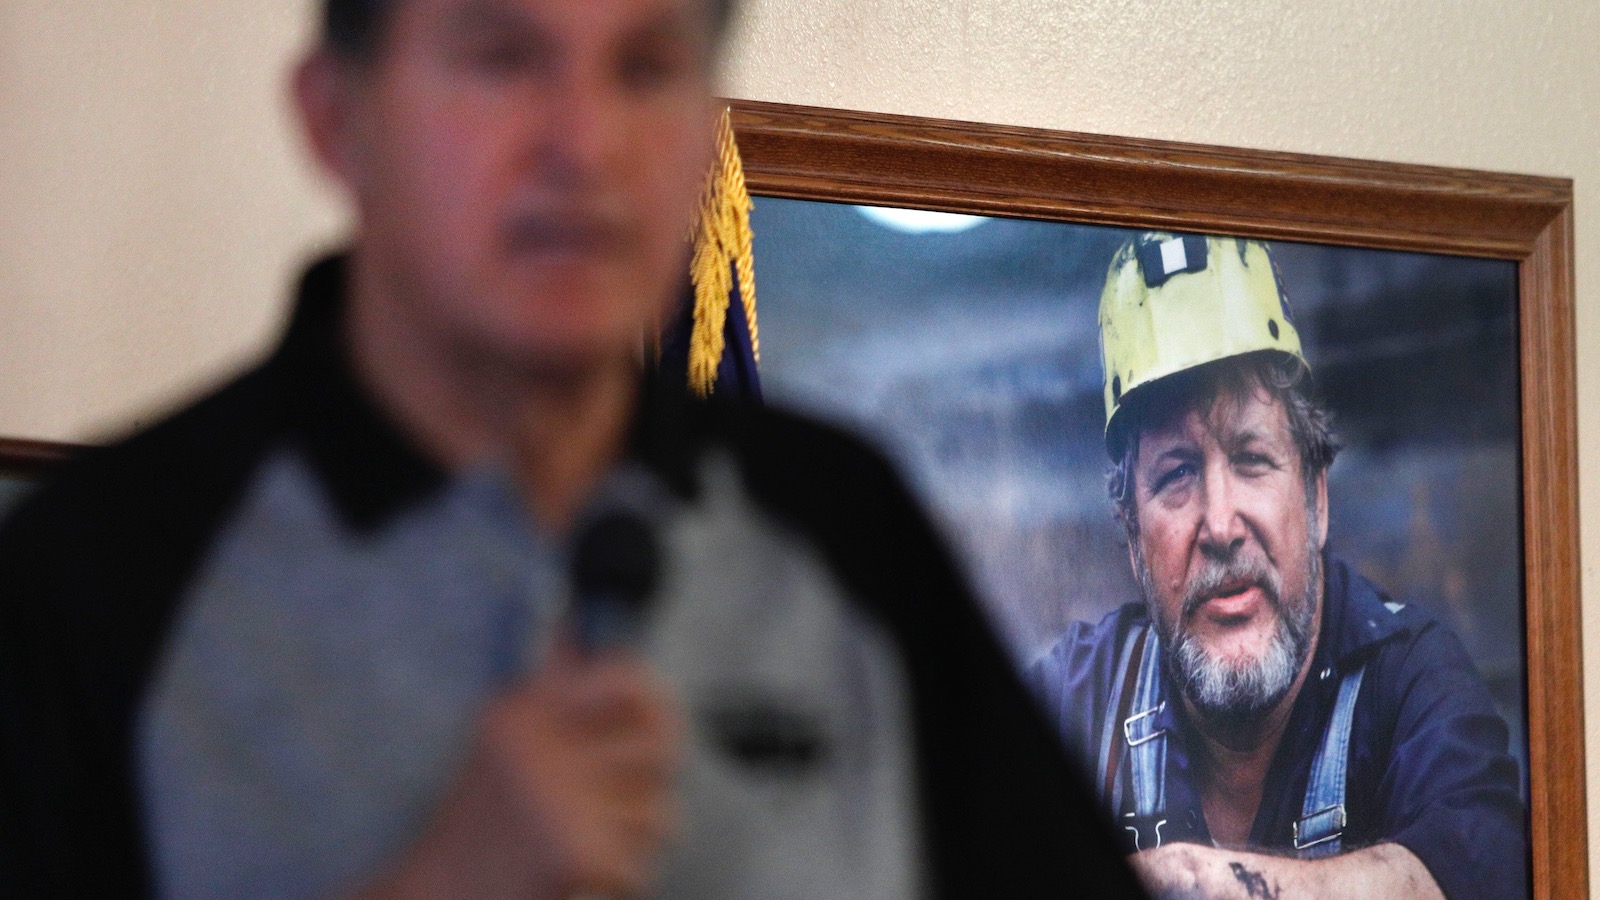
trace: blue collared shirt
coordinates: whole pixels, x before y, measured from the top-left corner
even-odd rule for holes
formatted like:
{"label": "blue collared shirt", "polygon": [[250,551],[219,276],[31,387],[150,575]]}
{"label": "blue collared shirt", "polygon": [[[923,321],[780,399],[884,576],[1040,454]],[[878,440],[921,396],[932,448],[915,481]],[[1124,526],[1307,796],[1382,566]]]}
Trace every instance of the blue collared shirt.
{"label": "blue collared shirt", "polygon": [[[1343,846],[1347,851],[1383,842],[1400,843],[1421,859],[1448,898],[1521,896],[1528,893],[1526,818],[1520,792],[1518,767],[1507,753],[1508,729],[1493,707],[1483,681],[1455,635],[1417,606],[1399,607],[1341,560],[1328,556],[1322,626],[1310,673],[1292,708],[1284,737],[1270,765],[1250,839],[1253,848],[1270,853],[1292,853],[1294,821],[1300,817],[1311,764],[1334,705],[1342,675],[1365,662],[1367,668],[1352,725]],[[1118,655],[1128,631],[1149,622],[1143,604],[1128,604],[1094,625],[1075,623],[1059,642],[1028,668],[1027,677],[1067,744],[1082,756],[1100,788],[1107,773],[1093,770],[1114,683],[1126,674],[1118,670]],[[1180,703],[1170,703],[1157,726],[1169,729],[1166,776],[1167,820],[1162,839],[1210,844],[1191,752],[1192,732]],[[1166,695],[1179,696],[1169,683]]]}

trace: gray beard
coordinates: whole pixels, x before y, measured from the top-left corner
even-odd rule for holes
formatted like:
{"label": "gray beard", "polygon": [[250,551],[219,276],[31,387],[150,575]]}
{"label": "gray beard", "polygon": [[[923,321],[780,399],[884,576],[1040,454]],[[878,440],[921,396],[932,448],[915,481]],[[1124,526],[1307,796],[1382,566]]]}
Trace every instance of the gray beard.
{"label": "gray beard", "polygon": [[[1309,536],[1305,595],[1283,602],[1280,578],[1260,557],[1235,556],[1226,561],[1212,561],[1188,584],[1179,617],[1171,624],[1164,622],[1155,607],[1152,576],[1141,552],[1134,553],[1137,574],[1163,646],[1163,661],[1170,677],[1197,712],[1222,729],[1249,725],[1277,705],[1289,692],[1310,651],[1311,628],[1321,581],[1321,559],[1314,533]],[[1193,611],[1220,585],[1239,578],[1250,578],[1259,583],[1275,611],[1277,625],[1262,656],[1238,663],[1214,657],[1183,625]]]}

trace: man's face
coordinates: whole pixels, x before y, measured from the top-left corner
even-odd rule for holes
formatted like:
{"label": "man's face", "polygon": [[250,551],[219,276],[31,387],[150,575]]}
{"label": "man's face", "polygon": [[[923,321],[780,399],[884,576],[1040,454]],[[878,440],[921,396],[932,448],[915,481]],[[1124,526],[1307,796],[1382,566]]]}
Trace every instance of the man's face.
{"label": "man's face", "polygon": [[1319,475],[1309,498],[1283,403],[1255,384],[1242,396],[1223,396],[1208,409],[1189,408],[1140,433],[1133,492],[1139,533],[1130,553],[1166,650],[1169,669],[1200,712],[1228,721],[1248,721],[1273,706],[1287,694],[1314,645],[1321,596],[1320,553],[1325,526],[1325,479]]}
{"label": "man's face", "polygon": [[387,314],[407,317],[444,341],[448,350],[490,365],[580,368],[635,353],[646,328],[658,322],[688,270],[685,237],[711,155],[715,108],[712,91],[713,41],[709,5],[702,0],[405,0],[398,4],[373,60],[351,67],[336,167],[355,198],[360,218],[359,248],[380,294],[400,304]]}

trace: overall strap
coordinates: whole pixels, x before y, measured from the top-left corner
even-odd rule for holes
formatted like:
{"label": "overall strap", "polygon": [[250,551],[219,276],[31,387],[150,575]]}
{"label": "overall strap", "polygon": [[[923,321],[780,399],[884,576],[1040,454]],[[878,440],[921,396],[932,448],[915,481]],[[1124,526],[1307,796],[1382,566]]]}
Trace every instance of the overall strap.
{"label": "overall strap", "polygon": [[1114,814],[1122,808],[1125,780],[1121,775],[1124,742],[1121,732],[1121,723],[1127,718],[1132,703],[1139,668],[1137,664],[1149,631],[1148,627],[1135,627],[1129,629],[1123,640],[1117,659],[1112,686],[1098,744],[1097,767],[1094,771],[1100,775],[1097,787],[1102,805]]}
{"label": "overall strap", "polygon": [[1166,729],[1161,725],[1165,704],[1160,668],[1160,645],[1158,637],[1150,625],[1139,628],[1141,648],[1136,660],[1129,654],[1128,665],[1138,664],[1130,704],[1119,709],[1123,741],[1128,759],[1126,788],[1122,787],[1123,769],[1119,766],[1116,771],[1117,790],[1113,792],[1119,799],[1131,789],[1134,809],[1120,820],[1123,829],[1132,832],[1135,848],[1141,851],[1161,846],[1161,827],[1166,824],[1165,776],[1167,754]]}
{"label": "overall strap", "polygon": [[1295,821],[1293,828],[1293,847],[1304,858],[1319,858],[1338,854],[1341,849],[1341,837],[1347,821],[1345,804],[1349,747],[1354,711],[1365,668],[1364,664],[1343,675],[1333,712],[1311,766],[1301,817]]}
{"label": "overall strap", "polygon": [[1134,694],[1134,710],[1123,722],[1123,732],[1128,748],[1136,814],[1142,817],[1165,812],[1165,796],[1166,730],[1160,727],[1159,717],[1165,708],[1159,664],[1160,645],[1158,636],[1151,630],[1144,647]]}

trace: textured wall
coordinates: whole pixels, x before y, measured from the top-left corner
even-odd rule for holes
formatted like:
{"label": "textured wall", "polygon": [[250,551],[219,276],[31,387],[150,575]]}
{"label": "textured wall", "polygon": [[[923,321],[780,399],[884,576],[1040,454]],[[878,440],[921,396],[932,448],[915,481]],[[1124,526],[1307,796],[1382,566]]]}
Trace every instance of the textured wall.
{"label": "textured wall", "polygon": [[[1594,435],[1600,403],[1600,231],[1588,226],[1600,199],[1600,7],[1592,0],[1339,0],[1293,4],[1250,0],[751,0],[731,60],[729,94],[748,98],[1199,142],[1565,176],[1576,179],[1580,432]],[[338,214],[301,162],[280,98],[283,70],[307,20],[305,0],[279,6],[247,0],[6,0],[0,17],[0,434],[81,439],[143,417],[261,345],[276,325],[285,280],[308,250],[337,233]],[[1584,565],[1591,774],[1600,774],[1600,449],[1593,441],[1581,451]],[[1591,814],[1600,815],[1600,796],[1591,790]]]}

